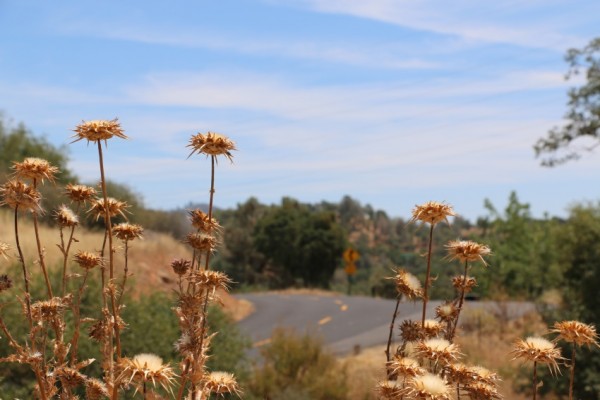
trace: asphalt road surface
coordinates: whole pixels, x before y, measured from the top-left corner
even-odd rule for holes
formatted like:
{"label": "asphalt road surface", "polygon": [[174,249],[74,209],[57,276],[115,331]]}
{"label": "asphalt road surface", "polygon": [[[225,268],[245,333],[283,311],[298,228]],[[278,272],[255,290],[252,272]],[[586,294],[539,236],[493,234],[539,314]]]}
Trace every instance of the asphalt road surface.
{"label": "asphalt road surface", "polygon": [[[395,300],[357,296],[349,296],[338,294],[297,294],[268,292],[266,293],[240,294],[235,297],[247,300],[254,304],[255,312],[239,322],[240,329],[252,338],[254,350],[250,353],[255,355],[260,347],[269,343],[273,329],[279,327],[290,328],[301,334],[307,332],[321,337],[330,350],[339,355],[351,353],[357,347],[364,348],[387,343],[390,324],[395,305]],[[405,319],[420,320],[422,312],[422,303],[401,302],[397,323]],[[515,318],[533,309],[533,304],[509,302],[505,310],[508,318]],[[427,318],[433,318],[435,308],[442,302],[432,301],[428,303]],[[469,302],[465,307],[496,307],[495,303],[479,302]],[[394,336],[398,334],[396,326]]]}

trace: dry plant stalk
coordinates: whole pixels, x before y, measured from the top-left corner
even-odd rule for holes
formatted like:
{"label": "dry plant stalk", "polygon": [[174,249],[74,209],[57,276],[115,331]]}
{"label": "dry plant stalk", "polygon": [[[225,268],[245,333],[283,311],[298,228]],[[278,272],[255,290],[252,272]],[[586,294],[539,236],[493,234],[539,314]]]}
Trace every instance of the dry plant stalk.
{"label": "dry plant stalk", "polygon": [[[490,254],[489,248],[469,241],[459,241],[448,243],[449,260],[457,259],[464,263],[464,274],[451,280],[457,291],[458,297],[437,307],[435,311],[436,319],[425,319],[428,301],[428,289],[431,284],[431,260],[434,227],[438,222],[446,221],[449,216],[455,215],[450,205],[431,201],[414,208],[412,220],[430,224],[427,258],[427,271],[424,285],[413,275],[401,268],[395,270],[395,276],[388,278],[394,281],[397,293],[397,300],[390,327],[390,332],[386,349],[386,380],[378,383],[377,390],[380,398],[396,400],[411,399],[445,400],[462,398],[481,399],[501,399],[497,385],[498,375],[482,367],[464,365],[459,362],[462,355],[457,345],[453,343],[465,295],[476,283],[474,278],[468,276],[469,262],[480,261],[487,265],[483,257]],[[400,343],[392,355],[390,349],[397,312],[402,296],[413,301],[421,299],[423,305],[421,321],[403,320],[400,325]]]}
{"label": "dry plant stalk", "polygon": [[[191,224],[197,230],[187,236],[186,241],[194,250],[193,260],[175,260],[171,265],[179,280],[178,300],[175,312],[179,317],[182,334],[175,346],[181,354],[181,370],[177,371],[153,354],[140,354],[131,358],[123,356],[120,337],[125,324],[121,317],[123,298],[129,274],[128,257],[131,242],[142,238],[143,227],[128,223],[113,224],[113,218],[120,216],[126,218],[127,204],[109,196],[107,190],[102,143],[114,138],[128,139],[117,119],[109,121],[99,120],[83,122],[75,127],[74,142],[85,140],[96,145],[98,152],[101,194],[98,198],[95,188],[77,184],[67,184],[64,193],[74,209],[64,204],[53,212],[59,231],[60,242],[56,244],[62,255],[61,278],[58,290],[52,287],[45,260],[44,249],[38,228],[38,217],[43,211],[39,186],[47,181],[53,184],[59,171],[46,160],[31,157],[13,164],[14,175],[0,189],[0,204],[10,207],[14,214],[14,245],[0,241],[0,262],[9,260],[14,247],[23,276],[24,294],[18,297],[30,332],[23,344],[14,336],[2,317],[0,307],[0,334],[13,351],[9,356],[2,358],[0,362],[14,362],[28,365],[35,374],[36,384],[32,397],[41,400],[78,398],[76,393],[84,391],[88,400],[112,399],[118,400],[132,385],[135,389],[134,396],[157,399],[159,389],[175,398],[208,399],[211,395],[240,394],[240,389],[234,376],[224,372],[210,372],[206,370],[207,355],[212,337],[207,331],[207,312],[209,302],[218,300],[217,290],[226,290],[231,282],[225,274],[208,269],[210,258],[218,243],[219,225],[212,216],[217,157],[223,156],[231,161],[235,144],[223,135],[213,133],[193,135],[190,141],[191,151],[211,157],[211,188],[208,214],[198,210],[190,210]],[[44,281],[46,295],[35,299],[31,291],[31,266],[24,256],[19,229],[23,213],[32,214],[37,253],[37,263]],[[102,219],[105,227],[104,241],[96,249],[72,251],[81,215],[88,206],[87,216],[96,220]],[[100,348],[102,377],[86,376],[84,370],[94,359],[79,360],[79,345],[83,322],[90,322],[89,336]],[[82,315],[81,305],[88,283],[93,278],[102,283],[100,317],[95,319]],[[123,270],[118,273],[113,236],[123,243]],[[13,279],[7,275],[0,275],[0,294],[13,289]],[[72,337],[66,337],[66,317],[70,312],[73,320]]]}

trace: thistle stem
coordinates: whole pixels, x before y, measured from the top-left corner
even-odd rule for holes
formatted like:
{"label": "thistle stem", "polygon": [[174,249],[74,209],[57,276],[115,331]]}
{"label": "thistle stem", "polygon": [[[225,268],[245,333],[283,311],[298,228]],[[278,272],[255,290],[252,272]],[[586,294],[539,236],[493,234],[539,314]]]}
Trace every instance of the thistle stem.
{"label": "thistle stem", "polygon": [[[386,357],[388,364],[391,360],[390,355],[390,349],[392,340],[394,324],[395,324],[395,319],[396,319],[401,298],[399,294],[396,303],[394,313],[392,317],[392,322],[391,320],[387,345],[385,353],[386,353]],[[391,374],[390,370],[389,365],[387,368],[387,373],[389,379]]]}
{"label": "thistle stem", "polygon": [[[208,229],[208,233],[211,234],[212,224],[212,220],[213,202],[215,190],[215,168],[216,156],[211,155],[211,182],[209,203],[208,216],[208,222],[209,220]],[[209,262],[211,254],[210,248],[206,253],[205,264],[205,269],[208,270],[209,268]]]}
{"label": "thistle stem", "polygon": [[[62,286],[62,295],[64,298],[67,284],[67,273],[68,255],[73,241],[75,226],[72,226],[70,231],[69,238],[65,249],[63,238],[63,231],[61,226],[60,232],[61,240],[61,246],[62,244],[61,250],[63,253],[63,263]],[[76,213],[78,213],[80,206],[78,202]]]}
{"label": "thistle stem", "polygon": [[125,244],[124,265],[124,270],[123,279],[121,287],[121,291],[118,298],[117,303],[119,306],[121,303],[121,301],[124,293],[128,275],[128,240],[125,240]]}
{"label": "thistle stem", "polygon": [[[49,279],[47,272],[45,261],[44,254],[40,239],[39,231],[38,216],[36,211],[32,211],[33,216],[34,230],[40,265],[43,273],[46,286],[48,293],[49,299],[52,299],[54,297]],[[33,179],[33,188],[37,190],[37,183],[36,179]]]}
{"label": "thistle stem", "polygon": [[575,363],[576,353],[575,344],[573,341],[572,346],[572,357],[570,367],[570,375],[569,396],[569,400],[573,400],[573,393],[574,379]]}
{"label": "thistle stem", "polygon": [[451,334],[448,341],[452,342],[455,334],[459,319],[460,313],[461,313],[464,302],[466,288],[468,269],[468,261],[465,261],[465,263],[463,279],[461,291],[461,295],[457,311],[457,315],[455,320]]}
{"label": "thistle stem", "polygon": [[74,366],[77,361],[77,355],[78,343],[80,332],[80,325],[81,321],[80,314],[80,308],[81,300],[87,279],[88,278],[89,270],[86,269],[85,275],[81,284],[78,291],[78,296],[75,304],[73,308],[75,324],[73,337],[71,341],[71,365]]}
{"label": "thistle stem", "polygon": [[426,312],[428,300],[428,289],[430,285],[431,262],[432,244],[434,224],[432,223],[430,228],[429,237],[428,251],[427,256],[427,267],[425,284],[424,291],[423,299],[422,322],[422,327],[424,327],[426,316]]}
{"label": "thistle stem", "polygon": [[534,361],[533,378],[533,400],[536,400],[537,396],[537,361]]}
{"label": "thistle stem", "polygon": [[19,234],[18,227],[18,204],[15,208],[14,219],[14,226],[16,245],[18,252],[23,272],[25,289],[25,298],[26,304],[27,314],[30,330],[32,329],[33,325],[31,311],[31,298],[29,284],[29,275],[24,258],[24,256],[20,244]]}

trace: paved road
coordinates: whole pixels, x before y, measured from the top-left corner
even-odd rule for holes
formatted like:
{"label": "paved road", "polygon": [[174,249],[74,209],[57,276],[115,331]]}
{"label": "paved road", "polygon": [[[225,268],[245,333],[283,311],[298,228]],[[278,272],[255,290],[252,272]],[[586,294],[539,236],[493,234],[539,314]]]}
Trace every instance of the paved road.
{"label": "paved road", "polygon": [[[395,300],[336,294],[329,295],[270,293],[239,294],[235,296],[253,302],[256,311],[239,323],[240,329],[251,337],[255,348],[253,354],[257,353],[256,349],[268,343],[273,329],[279,327],[291,328],[300,333],[308,332],[320,336],[331,350],[337,354],[348,354],[357,346],[364,348],[386,343],[388,337],[390,324],[395,305]],[[421,320],[422,303],[403,302],[400,306],[397,322],[406,319]],[[531,304],[517,303],[509,303],[507,309],[509,317],[514,318],[534,308]],[[428,303],[427,318],[433,318],[435,307],[439,305],[439,300]],[[470,302],[468,307],[494,307],[492,303],[478,302]]]}

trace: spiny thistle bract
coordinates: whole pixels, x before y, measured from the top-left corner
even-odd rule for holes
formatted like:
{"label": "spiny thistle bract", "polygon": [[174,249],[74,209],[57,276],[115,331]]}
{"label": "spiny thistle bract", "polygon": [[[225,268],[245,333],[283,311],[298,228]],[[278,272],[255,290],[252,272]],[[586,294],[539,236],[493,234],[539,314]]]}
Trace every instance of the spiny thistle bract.
{"label": "spiny thistle bract", "polygon": [[216,157],[216,156],[223,155],[231,161],[233,157],[231,151],[236,150],[235,143],[230,139],[223,135],[212,132],[207,132],[206,134],[200,133],[192,136],[188,145],[192,150],[188,157],[196,153],[208,155]]}
{"label": "spiny thistle bract", "polygon": [[583,345],[599,347],[598,340],[598,335],[594,326],[577,321],[563,321],[561,322],[556,322],[553,329],[551,331],[559,334],[558,339],[581,346]]}
{"label": "spiny thistle bract", "polygon": [[59,171],[58,167],[53,166],[46,160],[39,158],[29,157],[20,162],[14,162],[13,165],[14,175],[19,179],[29,179],[33,181],[39,181],[43,184],[46,179],[51,182],[55,182],[55,176]]}
{"label": "spiny thistle bract", "polygon": [[73,202],[80,203],[85,203],[91,201],[97,194],[96,190],[92,187],[84,185],[74,184],[68,184],[65,188],[65,193],[69,199]]}
{"label": "spiny thistle bract", "polygon": [[449,224],[448,217],[456,215],[450,205],[434,201],[430,201],[420,205],[416,205],[412,212],[412,217],[411,221],[420,221],[434,225],[445,220]]}
{"label": "spiny thistle bract", "polygon": [[491,254],[490,248],[484,245],[468,240],[457,240],[455,241],[451,241],[445,246],[448,252],[448,260],[457,260],[464,262],[481,261],[487,267],[487,263],[484,257]]}
{"label": "spiny thistle bract", "polygon": [[529,361],[544,364],[546,364],[552,373],[557,374],[559,371],[559,366],[558,364],[562,359],[560,351],[555,344],[545,338],[532,336],[525,339],[526,340],[519,339],[515,342],[513,351],[514,359],[520,358]]}
{"label": "spiny thistle bract", "polygon": [[89,142],[93,142],[106,141],[114,137],[125,139],[129,138],[125,134],[118,121],[116,118],[112,120],[98,120],[84,121],[75,127],[74,132],[76,133],[73,137],[75,142],[86,139]]}

